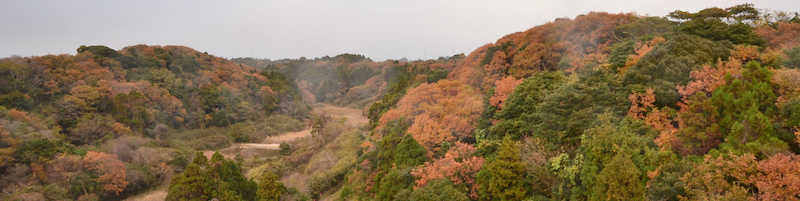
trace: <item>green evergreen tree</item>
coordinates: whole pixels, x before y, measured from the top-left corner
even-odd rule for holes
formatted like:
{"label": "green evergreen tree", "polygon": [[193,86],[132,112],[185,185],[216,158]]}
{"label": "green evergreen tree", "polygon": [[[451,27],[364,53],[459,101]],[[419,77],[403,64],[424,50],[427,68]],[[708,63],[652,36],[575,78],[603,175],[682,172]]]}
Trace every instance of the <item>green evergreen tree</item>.
{"label": "green evergreen tree", "polygon": [[[585,131],[581,145],[578,150],[583,155],[583,160],[579,175],[580,184],[572,189],[572,198],[579,198],[583,200],[644,200],[645,181],[644,172],[654,169],[653,162],[657,153],[653,140],[656,133],[642,122],[628,119],[619,119],[607,113],[596,117],[595,127]],[[609,193],[614,191],[615,195]]]}
{"label": "green evergreen tree", "polygon": [[771,71],[754,61],[746,64],[740,80],[730,76],[726,77],[727,84],[714,91],[711,99],[716,107],[716,112],[720,118],[718,124],[726,142],[720,145],[722,149],[740,153],[741,151],[753,153],[770,154],[788,149],[787,145],[775,136],[775,130],[773,126],[772,119],[778,111],[774,103],[778,97],[774,94],[771,82]]}
{"label": "green evergreen tree", "polygon": [[410,173],[411,169],[422,164],[428,160],[427,151],[411,136],[405,133],[407,125],[400,121],[393,121],[388,124],[384,130],[384,136],[378,144],[377,151],[377,161],[378,182],[376,190],[376,195],[378,200],[393,200],[398,193],[405,191],[411,191],[414,183],[414,178]]}
{"label": "green evergreen tree", "polygon": [[624,153],[618,153],[607,163],[605,164],[603,169],[597,176],[596,181],[596,185],[592,186],[595,192],[601,192],[590,197],[589,201],[632,201],[645,200],[645,187],[641,181],[642,173],[629,157]]}
{"label": "green evergreen tree", "polygon": [[[231,196],[232,199],[239,197],[244,200],[255,200],[257,185],[256,183],[244,177],[241,169],[233,160],[227,160],[220,154],[217,151],[212,157],[210,164],[211,168],[211,173],[217,180],[218,184],[225,186],[225,188],[220,188],[219,190],[226,193],[220,193],[226,196]],[[225,192],[226,191],[232,191],[230,192]]]}
{"label": "green evergreen tree", "polygon": [[783,63],[785,67],[795,69],[800,68],[800,47],[793,47],[795,48],[788,49],[784,51],[785,56],[786,54],[786,59]]}
{"label": "green evergreen tree", "polygon": [[257,201],[277,201],[281,200],[281,196],[286,192],[286,188],[279,181],[278,176],[271,172],[267,171],[260,176],[258,180]]}
{"label": "green evergreen tree", "polygon": [[680,21],[680,25],[678,31],[695,35],[717,41],[727,40],[736,44],[764,45],[765,41],[754,32],[752,28],[747,22],[753,22],[759,19],[759,11],[754,8],[752,4],[741,4],[724,9],[715,7],[701,10],[695,13],[691,13],[684,11],[674,11],[667,16]]}
{"label": "green evergreen tree", "polygon": [[676,85],[685,85],[691,80],[690,73],[701,68],[705,64],[716,62],[720,59],[725,59],[729,57],[732,44],[726,41],[714,41],[693,35],[685,34],[674,34],[665,36],[667,40],[656,46],[639,60],[635,65],[629,67],[624,73],[622,77],[622,82],[630,90],[626,90],[626,94],[629,94],[631,90],[638,91],[643,91],[649,88],[654,89],[656,97],[656,106],[674,106],[680,99],[680,95],[676,89]]}
{"label": "green evergreen tree", "polygon": [[207,164],[207,159],[201,152],[197,152],[193,161],[186,168],[183,173],[175,176],[171,181],[166,199],[168,201],[206,201],[211,199],[210,195],[213,188],[213,185],[203,169]]}
{"label": "green evergreen tree", "polygon": [[424,147],[417,142],[411,135],[405,135],[397,146],[396,148],[397,150],[394,155],[395,165],[399,168],[408,168],[415,167],[422,164],[428,160],[427,156],[427,152]]}
{"label": "green evergreen tree", "polygon": [[526,170],[524,164],[521,162],[519,145],[508,135],[503,140],[498,150],[497,155],[494,160],[490,161],[479,173],[480,191],[481,200],[495,200],[510,201],[523,200],[528,194],[528,190],[524,178],[526,178]]}
{"label": "green evergreen tree", "polygon": [[216,153],[212,156],[212,160],[209,162],[201,152],[197,152],[196,156],[192,163],[188,166],[184,172],[178,175],[171,181],[166,201],[204,201],[216,198],[221,201],[255,200],[256,188],[256,184],[242,175],[241,170],[235,162],[224,159],[221,154]]}
{"label": "green evergreen tree", "polygon": [[423,187],[419,188],[412,192],[410,194],[408,197],[399,197],[394,200],[424,201],[466,201],[470,200],[466,193],[459,191],[449,180],[445,179],[437,179],[429,182]]}

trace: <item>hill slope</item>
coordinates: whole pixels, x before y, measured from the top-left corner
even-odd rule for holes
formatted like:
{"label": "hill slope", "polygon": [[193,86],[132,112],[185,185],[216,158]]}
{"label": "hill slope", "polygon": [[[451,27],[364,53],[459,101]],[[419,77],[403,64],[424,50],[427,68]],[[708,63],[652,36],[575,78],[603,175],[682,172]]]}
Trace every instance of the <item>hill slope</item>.
{"label": "hill slope", "polygon": [[507,36],[474,50],[445,79],[432,83],[408,86],[396,101],[375,103],[388,110],[370,118],[376,125],[358,165],[346,177],[346,183],[336,194],[340,200],[671,200],[798,199],[796,173],[784,174],[800,167],[797,113],[799,66],[793,62],[798,56],[798,17],[771,18],[775,13],[761,13],[749,4],[725,8],[708,8],[695,13],[676,11],[665,17],[648,17],[629,14],[590,13],[571,19],[561,19]]}
{"label": "hill slope", "polygon": [[[182,47],[136,45],[118,51],[101,46],[80,47],[77,54],[1,59],[0,69],[0,200],[117,200],[169,182],[167,200],[258,200],[607,200],[800,200],[800,19],[799,15],[761,11],[746,3],[728,8],[707,8],[697,12],[675,11],[664,17],[594,12],[568,19],[560,19],[500,38],[494,43],[481,46],[469,54],[422,61],[373,61],[362,55],[344,54],[332,57],[271,60],[247,58],[223,59]],[[259,142],[274,134],[297,132],[305,136],[293,144],[276,145],[280,150],[243,154],[231,143]],[[209,158],[193,153],[200,150],[226,150]],[[309,113],[313,104],[347,106],[351,109],[328,106],[313,114]],[[325,113],[338,114],[351,120],[333,119]]]}

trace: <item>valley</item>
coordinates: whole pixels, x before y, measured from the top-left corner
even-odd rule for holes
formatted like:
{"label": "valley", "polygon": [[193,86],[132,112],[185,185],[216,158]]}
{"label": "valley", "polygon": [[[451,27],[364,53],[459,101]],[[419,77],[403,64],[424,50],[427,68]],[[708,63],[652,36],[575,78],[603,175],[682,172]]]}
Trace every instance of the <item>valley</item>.
{"label": "valley", "polygon": [[[73,52],[35,56],[12,56],[0,59],[0,200],[17,201],[311,201],[394,201],[617,201],[800,200],[800,13],[759,8],[752,3],[673,11],[660,17],[634,13],[589,12],[569,18],[556,18],[506,35],[466,53],[427,59],[387,59],[380,61],[355,53],[294,59],[226,58],[184,46],[138,44],[115,49],[102,45],[81,45]],[[292,44],[304,49],[310,44]]]}
{"label": "valley", "polygon": [[[214,152],[220,152],[227,158],[232,158],[236,155],[255,155],[251,152],[262,152],[266,150],[276,151],[280,150],[280,143],[294,144],[293,142],[311,137],[311,127],[300,131],[289,132],[273,136],[266,137],[262,143],[235,143],[228,147],[218,150],[211,150],[203,151],[203,154],[210,159]],[[333,121],[341,121],[352,128],[359,128],[367,125],[368,121],[362,114],[362,110],[337,106],[324,103],[316,103],[313,108],[313,113],[329,115],[333,117]],[[307,190],[306,181],[311,175],[306,175],[301,171],[294,171],[283,178],[284,183],[291,184],[295,184],[292,187],[305,192]],[[162,201],[166,199],[167,193],[166,188],[163,187],[149,192],[126,199],[126,201]],[[297,170],[301,170],[309,164],[301,164]]]}

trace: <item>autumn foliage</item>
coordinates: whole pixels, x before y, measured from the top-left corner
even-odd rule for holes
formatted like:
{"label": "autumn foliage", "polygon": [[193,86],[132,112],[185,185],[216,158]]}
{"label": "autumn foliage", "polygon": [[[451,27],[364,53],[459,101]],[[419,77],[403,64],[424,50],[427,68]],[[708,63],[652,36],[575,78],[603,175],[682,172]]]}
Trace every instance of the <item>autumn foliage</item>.
{"label": "autumn foliage", "polygon": [[[164,184],[171,177],[166,200],[450,200],[799,200],[800,192],[800,14],[772,16],[748,3],[724,8],[713,7],[694,11],[675,11],[664,17],[593,12],[570,19],[563,18],[503,37],[470,53],[419,61],[397,60],[376,61],[359,54],[276,60],[245,58],[228,60],[184,47],[136,45],[117,50],[102,46],[82,46],[73,54],[0,58],[0,200],[119,200]],[[302,130],[303,121],[317,122],[309,114],[316,102],[363,109],[370,125],[346,130],[335,120],[312,129],[313,135],[332,127],[351,137],[317,141],[311,145],[302,139],[282,144],[281,155],[270,151],[246,152],[234,148],[222,150],[209,159],[195,150],[214,150],[290,130]],[[231,160],[230,152],[246,153]],[[320,164],[334,168],[320,172]],[[337,148],[337,153],[316,152]],[[285,186],[277,180],[293,180]],[[310,171],[316,176],[303,178]]]}
{"label": "autumn foliage", "polygon": [[473,155],[475,149],[472,145],[456,142],[454,146],[445,155],[445,156],[432,162],[427,162],[422,166],[412,171],[412,175],[416,177],[415,189],[426,185],[429,181],[437,179],[448,179],[457,185],[460,184],[466,184],[469,188],[470,196],[476,199],[478,186],[475,182],[476,175],[483,165],[484,159]]}
{"label": "autumn foliage", "polygon": [[123,191],[128,184],[126,180],[126,169],[124,163],[117,159],[116,156],[101,152],[89,151],[83,159],[83,163],[85,168],[98,174],[96,181],[102,185],[103,190],[117,194]]}
{"label": "autumn foliage", "polygon": [[384,114],[380,121],[382,125],[394,120],[405,119],[411,122],[408,132],[424,147],[430,152],[435,152],[443,142],[453,143],[457,140],[469,137],[482,110],[482,101],[478,92],[468,86],[457,81],[443,80],[436,83],[424,84],[409,90],[405,96],[398,102],[396,108],[390,110]]}
{"label": "autumn foliage", "polygon": [[755,29],[755,32],[766,40],[770,47],[777,48],[781,48],[790,47],[798,44],[800,36],[800,24],[796,23],[779,23],[773,27],[765,25],[759,27]]}
{"label": "autumn foliage", "polygon": [[495,89],[494,94],[489,100],[491,105],[501,109],[505,101],[511,93],[513,93],[515,87],[523,82],[510,76],[509,76],[495,82]]}
{"label": "autumn foliage", "polygon": [[462,65],[454,69],[451,76],[473,86],[486,90],[490,89],[494,82],[503,78],[508,75],[516,77],[526,77],[540,71],[564,69],[576,69],[594,61],[604,60],[609,47],[614,41],[615,34],[613,30],[618,26],[632,22],[636,17],[631,14],[613,14],[598,12],[592,12],[572,19],[561,18],[553,22],[531,28],[525,31],[507,35],[493,43],[479,48],[468,55]]}
{"label": "autumn foliage", "polygon": [[755,184],[759,191],[757,196],[759,200],[791,200],[800,198],[800,155],[780,153],[772,156],[765,160],[759,161],[757,164],[758,174],[752,178],[749,179],[748,183]]}

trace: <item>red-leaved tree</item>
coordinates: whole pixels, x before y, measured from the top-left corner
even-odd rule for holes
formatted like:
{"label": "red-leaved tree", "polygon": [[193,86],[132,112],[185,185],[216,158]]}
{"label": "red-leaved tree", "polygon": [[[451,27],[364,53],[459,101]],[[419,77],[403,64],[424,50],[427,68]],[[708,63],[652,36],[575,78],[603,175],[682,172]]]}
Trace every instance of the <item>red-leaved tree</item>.
{"label": "red-leaved tree", "polygon": [[459,139],[469,137],[474,129],[475,122],[479,119],[483,109],[481,94],[469,86],[457,81],[443,80],[436,83],[424,84],[409,90],[405,96],[398,102],[396,107],[386,112],[380,120],[379,130],[390,121],[404,119],[412,122],[407,131],[430,153],[437,151],[443,142],[453,143]]}
{"label": "red-leaved tree", "polygon": [[495,82],[495,88],[494,95],[489,99],[490,104],[498,108],[498,109],[502,109],[505,101],[513,92],[516,86],[522,83],[522,80],[515,79],[511,75],[504,78],[496,81]]}
{"label": "red-leaved tree", "polygon": [[118,195],[124,190],[128,183],[126,179],[126,169],[124,163],[119,160],[116,156],[100,152],[89,151],[82,160],[85,168],[98,174],[96,181],[102,185],[104,191],[111,192]]}
{"label": "red-leaved tree", "polygon": [[476,174],[481,168],[484,162],[483,158],[477,156],[473,156],[475,149],[472,145],[456,142],[454,147],[453,147],[441,158],[432,162],[427,162],[422,166],[412,171],[412,174],[417,178],[415,188],[424,187],[426,183],[432,180],[445,178],[457,185],[464,184],[469,188],[471,197],[476,198],[478,187],[475,181]]}

